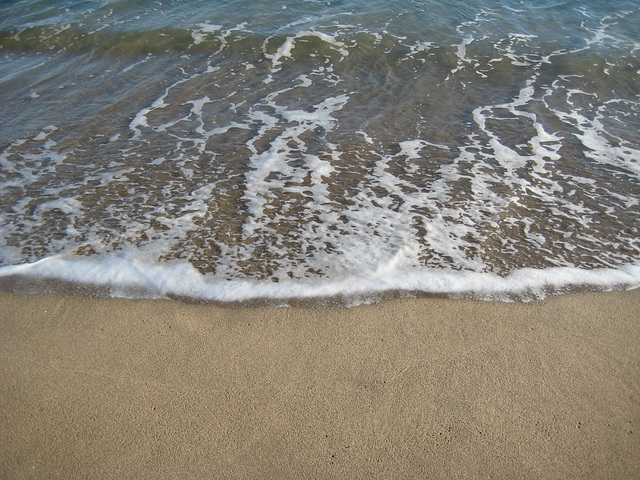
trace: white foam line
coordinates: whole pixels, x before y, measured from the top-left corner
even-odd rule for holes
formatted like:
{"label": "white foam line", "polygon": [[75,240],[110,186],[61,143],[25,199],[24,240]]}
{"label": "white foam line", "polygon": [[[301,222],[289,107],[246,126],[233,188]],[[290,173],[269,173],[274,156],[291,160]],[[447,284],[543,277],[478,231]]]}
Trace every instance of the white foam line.
{"label": "white foam line", "polygon": [[131,64],[122,70],[122,74],[128,72],[133,69],[137,66],[147,62],[154,57],[153,56],[152,54],[148,54],[147,57],[141,60],[135,62]]}
{"label": "white foam line", "polygon": [[464,68],[464,65],[470,63],[473,59],[466,57],[466,47],[474,41],[474,37],[466,37],[458,44],[452,46],[456,47],[456,53],[458,60],[456,68],[453,70],[451,72],[447,79],[456,74],[456,73]]}
{"label": "white foam line", "polygon": [[[254,111],[251,115],[251,119],[263,123],[255,139],[248,143],[252,152],[251,163],[253,170],[245,174],[247,188],[245,198],[251,218],[244,226],[245,235],[250,236],[259,226],[263,216],[263,208],[266,203],[269,189],[278,185],[264,181],[271,172],[285,172],[294,173],[287,163],[288,154],[297,149],[304,150],[304,146],[299,137],[304,133],[320,127],[329,132],[335,122],[331,115],[342,108],[348,99],[346,94],[328,98],[316,105],[312,112],[300,110],[290,110],[285,107],[277,106],[273,100],[280,91],[266,100],[266,104],[275,109],[278,116],[294,125],[289,126],[276,138],[272,141],[268,149],[259,153],[254,145],[267,131],[278,124],[278,118],[266,114],[260,111]],[[317,161],[311,156],[306,158],[317,166]],[[291,142],[295,144],[295,149],[290,146]]]}
{"label": "white foam line", "polygon": [[204,23],[196,25],[199,27],[191,32],[191,35],[194,41],[194,44],[197,45],[203,42],[207,38],[208,34],[218,31],[222,29],[222,25],[215,25]]}
{"label": "white foam line", "polygon": [[272,63],[272,72],[278,71],[278,66],[282,64],[281,59],[286,58],[290,58],[293,47],[295,41],[295,37],[288,37],[285,41],[278,49],[273,55],[268,54],[264,53],[266,57],[271,59]]}
{"label": "white foam line", "polygon": [[348,56],[349,53],[344,43],[337,40],[335,35],[331,35],[321,32],[307,30],[296,33],[294,36],[288,36],[281,46],[272,54],[266,53],[266,46],[270,38],[267,39],[263,44],[263,49],[265,57],[271,60],[272,64],[271,72],[274,73],[280,70],[283,60],[283,59],[292,57],[292,51],[295,45],[295,41],[300,38],[307,37],[316,37],[330,45],[344,57]]}
{"label": "white foam line", "polygon": [[351,276],[310,283],[304,281],[275,283],[242,280],[222,281],[211,281],[201,274],[189,263],[145,263],[122,254],[118,255],[104,255],[99,258],[48,257],[33,263],[0,267],[0,277],[17,275],[65,281],[110,288],[113,297],[135,297],[134,291],[145,291],[155,298],[178,296],[221,302],[247,301],[253,299],[270,299],[275,300],[323,298],[338,296],[361,296],[401,290],[417,292],[465,295],[481,299],[508,300],[515,295],[523,295],[525,299],[543,299],[547,294],[546,289],[558,290],[573,286],[581,286],[610,290],[616,288],[634,289],[640,287],[640,265],[632,264],[620,267],[589,270],[570,267],[556,267],[544,269],[523,268],[503,277],[490,273],[436,269],[422,269],[399,271],[393,259],[378,271],[366,277]]}

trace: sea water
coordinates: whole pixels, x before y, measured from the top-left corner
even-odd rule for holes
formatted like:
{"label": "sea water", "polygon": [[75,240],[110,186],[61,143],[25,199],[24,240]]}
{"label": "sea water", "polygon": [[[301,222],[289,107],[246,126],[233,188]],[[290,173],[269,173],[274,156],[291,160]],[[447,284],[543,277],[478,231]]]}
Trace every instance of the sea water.
{"label": "sea water", "polygon": [[368,301],[388,292],[404,294],[420,292],[477,298],[528,300],[572,289],[634,288],[640,285],[640,9],[637,0],[606,1],[266,0],[160,0],[156,1],[18,0],[0,2],[0,278],[9,290],[50,291],[68,284],[100,287],[96,291],[115,296],[175,297],[219,301],[343,298],[349,303]]}

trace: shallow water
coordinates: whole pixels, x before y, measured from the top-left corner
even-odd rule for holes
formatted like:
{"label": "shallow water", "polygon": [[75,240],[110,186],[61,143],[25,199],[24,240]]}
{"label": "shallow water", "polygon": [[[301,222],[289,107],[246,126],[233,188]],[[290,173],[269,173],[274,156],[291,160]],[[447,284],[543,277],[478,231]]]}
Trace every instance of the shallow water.
{"label": "shallow water", "polygon": [[640,286],[640,81],[640,10],[635,2],[557,2],[309,1],[272,2],[243,0],[222,2],[157,2],[17,1],[0,5],[0,269],[2,277],[17,274],[107,286],[115,296],[139,296],[140,289],[156,294],[219,300],[365,295],[383,291],[419,291],[487,298],[538,298],[570,286],[606,288]]}

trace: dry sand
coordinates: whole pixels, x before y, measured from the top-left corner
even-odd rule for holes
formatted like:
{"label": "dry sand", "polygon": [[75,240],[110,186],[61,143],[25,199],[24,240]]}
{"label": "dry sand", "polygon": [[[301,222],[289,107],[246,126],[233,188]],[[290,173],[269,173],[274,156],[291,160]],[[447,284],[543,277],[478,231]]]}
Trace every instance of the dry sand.
{"label": "dry sand", "polygon": [[397,300],[353,309],[255,308],[234,309],[167,301],[137,301],[0,294],[0,478],[5,479],[137,479],[384,478],[625,479],[640,478],[640,290],[625,292],[565,295],[530,305],[432,299]]}

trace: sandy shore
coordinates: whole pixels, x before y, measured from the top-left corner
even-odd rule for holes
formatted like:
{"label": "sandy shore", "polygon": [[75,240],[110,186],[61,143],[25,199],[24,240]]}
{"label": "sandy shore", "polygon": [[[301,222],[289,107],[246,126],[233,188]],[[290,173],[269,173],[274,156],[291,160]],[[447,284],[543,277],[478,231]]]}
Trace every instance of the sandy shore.
{"label": "sandy shore", "polygon": [[350,309],[258,308],[233,309],[166,301],[136,301],[0,294],[0,478],[9,479],[315,478],[531,478],[640,479],[640,290],[625,292],[567,295],[528,305],[432,299],[399,300]]}

